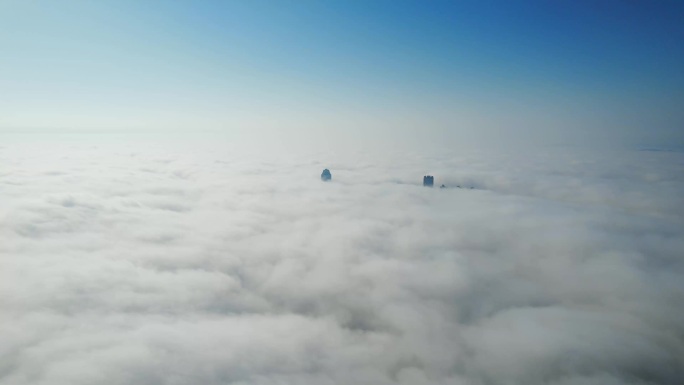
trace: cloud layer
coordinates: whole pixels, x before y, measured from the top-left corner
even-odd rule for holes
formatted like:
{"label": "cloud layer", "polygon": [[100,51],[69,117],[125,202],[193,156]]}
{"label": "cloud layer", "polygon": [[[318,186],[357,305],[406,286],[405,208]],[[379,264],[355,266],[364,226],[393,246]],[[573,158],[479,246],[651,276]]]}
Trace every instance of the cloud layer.
{"label": "cloud layer", "polygon": [[[382,154],[257,156],[193,144],[172,147],[123,144],[31,144],[0,147],[0,384],[476,384],[676,384],[684,375],[684,174],[684,153],[668,152],[590,153],[566,150],[521,156],[496,154]],[[426,172],[449,189],[426,189],[419,184]],[[333,182],[320,183],[319,174],[326,167],[332,170]]]}

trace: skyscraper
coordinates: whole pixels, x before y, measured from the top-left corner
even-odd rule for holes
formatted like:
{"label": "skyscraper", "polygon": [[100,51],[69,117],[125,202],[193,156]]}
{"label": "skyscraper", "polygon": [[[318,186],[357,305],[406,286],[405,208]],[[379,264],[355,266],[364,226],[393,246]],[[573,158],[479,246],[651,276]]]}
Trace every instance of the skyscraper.
{"label": "skyscraper", "polygon": [[324,169],[321,175],[321,180],[323,181],[327,181],[331,180],[332,177],[330,172],[328,169]]}

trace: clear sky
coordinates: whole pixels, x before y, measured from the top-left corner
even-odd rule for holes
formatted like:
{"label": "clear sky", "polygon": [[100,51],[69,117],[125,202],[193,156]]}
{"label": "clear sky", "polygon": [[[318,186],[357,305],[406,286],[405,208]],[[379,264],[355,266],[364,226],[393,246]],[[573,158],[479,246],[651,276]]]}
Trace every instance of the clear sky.
{"label": "clear sky", "polygon": [[684,146],[684,2],[623,0],[551,1],[316,1],[48,1],[0,0],[0,131],[142,131],[149,132],[196,131],[219,132],[235,139],[274,138],[281,140],[358,140],[435,141],[443,144],[469,142],[616,143],[631,146]]}

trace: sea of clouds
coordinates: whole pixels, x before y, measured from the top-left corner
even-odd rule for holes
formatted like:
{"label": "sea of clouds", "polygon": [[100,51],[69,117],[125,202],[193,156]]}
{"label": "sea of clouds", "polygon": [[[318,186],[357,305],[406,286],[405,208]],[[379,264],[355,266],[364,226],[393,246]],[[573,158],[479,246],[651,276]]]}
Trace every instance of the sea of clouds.
{"label": "sea of clouds", "polygon": [[[95,141],[0,144],[0,385],[155,384],[451,384],[496,385],[681,384],[684,369],[684,153],[656,151],[583,151],[568,148],[506,153],[481,151],[426,153],[260,153],[193,143],[168,145],[138,141],[107,143]],[[421,187],[422,175],[429,173],[447,189]],[[323,168],[330,168],[334,180],[324,184],[319,177]]]}

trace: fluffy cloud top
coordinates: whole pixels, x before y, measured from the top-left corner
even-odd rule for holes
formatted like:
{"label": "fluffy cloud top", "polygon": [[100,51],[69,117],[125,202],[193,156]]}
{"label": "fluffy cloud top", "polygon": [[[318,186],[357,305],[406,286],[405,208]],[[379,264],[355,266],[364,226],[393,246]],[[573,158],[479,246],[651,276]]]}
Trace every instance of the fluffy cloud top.
{"label": "fluffy cloud top", "polygon": [[[30,144],[0,147],[0,385],[47,384],[543,384],[678,384],[684,376],[684,189],[684,153],[669,152],[582,153],[567,151],[512,156],[479,154],[326,157],[322,155],[258,157],[193,145],[175,147],[80,144],[42,146]],[[426,172],[452,189],[430,189],[419,186]],[[319,174],[326,166],[332,170],[333,182],[320,183]]]}

